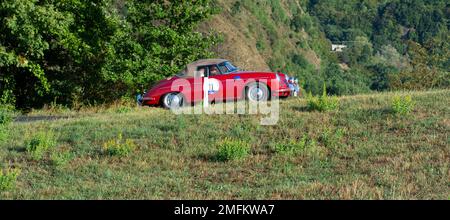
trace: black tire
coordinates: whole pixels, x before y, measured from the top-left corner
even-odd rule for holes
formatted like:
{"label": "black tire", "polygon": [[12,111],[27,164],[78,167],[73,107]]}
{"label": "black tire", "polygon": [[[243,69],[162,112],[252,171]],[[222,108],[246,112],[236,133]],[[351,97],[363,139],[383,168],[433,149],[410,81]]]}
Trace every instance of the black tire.
{"label": "black tire", "polygon": [[246,85],[246,89],[245,98],[250,101],[258,102],[262,101],[266,101],[270,100],[270,95],[271,97],[270,91],[267,85],[263,83],[253,83],[247,86]]}
{"label": "black tire", "polygon": [[183,107],[185,104],[185,100],[184,96],[180,93],[167,93],[169,94],[165,94],[161,99],[161,106],[167,109],[175,109]]}

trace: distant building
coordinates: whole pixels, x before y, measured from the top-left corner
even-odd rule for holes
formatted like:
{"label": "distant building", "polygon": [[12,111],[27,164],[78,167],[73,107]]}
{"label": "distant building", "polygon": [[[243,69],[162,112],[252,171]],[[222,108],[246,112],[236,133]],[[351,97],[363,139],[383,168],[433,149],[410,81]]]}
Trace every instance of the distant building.
{"label": "distant building", "polygon": [[335,52],[343,52],[343,49],[348,47],[346,46],[348,45],[338,44],[332,44],[332,51]]}

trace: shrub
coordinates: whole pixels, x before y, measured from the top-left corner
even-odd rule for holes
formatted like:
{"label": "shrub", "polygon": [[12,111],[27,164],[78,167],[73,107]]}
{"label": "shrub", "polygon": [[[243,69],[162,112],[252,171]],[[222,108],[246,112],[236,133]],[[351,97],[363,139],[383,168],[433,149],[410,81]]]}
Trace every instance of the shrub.
{"label": "shrub", "polygon": [[339,100],[335,97],[329,97],[326,92],[326,85],[324,84],[323,88],[323,92],[322,96],[316,97],[318,96],[313,96],[310,92],[307,98],[307,106],[310,111],[318,111],[322,112],[335,110],[338,109],[339,105]]}
{"label": "shrub", "polygon": [[103,148],[104,152],[110,155],[123,157],[127,156],[136,149],[136,145],[133,140],[129,139],[123,140],[122,134],[119,134],[117,138],[118,139],[112,139],[108,141],[103,144]]}
{"label": "shrub", "polygon": [[299,142],[294,141],[292,140],[288,143],[282,144],[284,143],[279,143],[275,145],[274,149],[276,153],[288,155],[296,155],[301,152],[304,151],[307,146],[307,137],[308,136],[304,135]]}
{"label": "shrub", "polygon": [[299,155],[306,156],[314,158],[319,158],[323,156],[324,154],[323,149],[320,148],[317,144],[316,140],[312,138],[310,138],[306,135],[304,135],[298,142],[296,141],[291,141],[287,143],[279,143],[274,146],[274,149],[277,154],[285,155],[290,156],[295,156]]}
{"label": "shrub", "polygon": [[56,146],[56,139],[54,133],[50,131],[46,132],[40,132],[34,135],[31,139],[26,142],[26,149],[33,159],[38,160],[42,159],[42,158],[48,151]]}
{"label": "shrub", "polygon": [[6,109],[2,108],[0,108],[0,125],[7,125],[8,123],[12,121],[12,112]]}
{"label": "shrub", "polygon": [[410,95],[402,97],[398,96],[396,96],[394,97],[392,103],[392,110],[395,114],[400,115],[407,115],[414,109],[415,103],[412,99]]}
{"label": "shrub", "polygon": [[241,2],[239,1],[237,1],[232,5],[231,10],[231,14],[235,15],[241,12]]}
{"label": "shrub", "polygon": [[15,185],[16,180],[20,173],[20,170],[16,168],[14,169],[7,169],[6,171],[0,170],[0,191],[8,190],[13,188]]}
{"label": "shrub", "polygon": [[242,141],[237,141],[229,140],[227,139],[220,144],[219,147],[217,155],[217,159],[220,161],[240,160],[244,158],[249,154],[250,150],[250,146],[249,144]]}

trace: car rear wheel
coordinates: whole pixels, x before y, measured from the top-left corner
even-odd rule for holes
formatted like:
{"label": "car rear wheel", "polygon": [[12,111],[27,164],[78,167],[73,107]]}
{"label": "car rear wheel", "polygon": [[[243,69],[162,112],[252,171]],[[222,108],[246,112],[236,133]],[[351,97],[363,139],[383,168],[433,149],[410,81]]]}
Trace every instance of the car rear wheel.
{"label": "car rear wheel", "polygon": [[250,85],[249,85],[246,90],[246,97],[248,100],[257,102],[262,101],[266,101],[270,99],[270,93],[268,88],[265,84],[261,83],[254,83]]}
{"label": "car rear wheel", "polygon": [[184,106],[184,102],[185,102],[183,95],[180,93],[169,93],[165,95],[164,96],[162,99],[162,105],[164,108],[171,109],[176,109],[181,107]]}

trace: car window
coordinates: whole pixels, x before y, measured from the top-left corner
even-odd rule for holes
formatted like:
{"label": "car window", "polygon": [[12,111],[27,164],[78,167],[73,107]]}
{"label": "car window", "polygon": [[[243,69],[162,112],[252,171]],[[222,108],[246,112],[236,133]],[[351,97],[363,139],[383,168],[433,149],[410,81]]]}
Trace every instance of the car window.
{"label": "car window", "polygon": [[229,73],[230,72],[234,72],[239,71],[239,68],[235,67],[234,65],[229,62],[225,62],[224,64],[227,68]]}
{"label": "car window", "polygon": [[196,77],[203,77],[208,75],[208,67],[204,66],[205,67],[198,67],[197,70]]}
{"label": "car window", "polygon": [[229,71],[228,67],[227,67],[225,62],[218,65],[218,66],[220,70],[221,73],[224,74],[228,73]]}
{"label": "car window", "polygon": [[221,73],[216,65],[212,65],[210,66],[209,67],[209,76],[211,76],[220,75]]}

